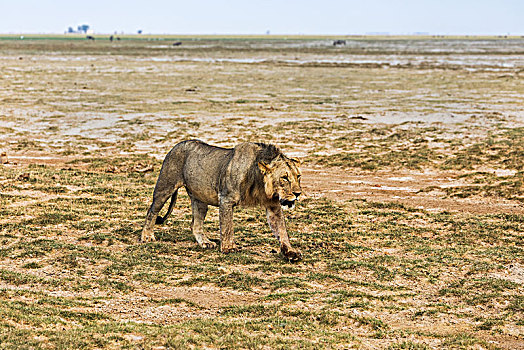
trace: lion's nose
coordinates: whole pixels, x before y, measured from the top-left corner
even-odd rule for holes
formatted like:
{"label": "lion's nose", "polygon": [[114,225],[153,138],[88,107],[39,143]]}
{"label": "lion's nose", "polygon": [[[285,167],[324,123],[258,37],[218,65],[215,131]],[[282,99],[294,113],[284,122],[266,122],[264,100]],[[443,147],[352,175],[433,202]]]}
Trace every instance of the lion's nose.
{"label": "lion's nose", "polygon": [[301,192],[293,192],[293,193],[298,200],[299,195],[300,197]]}

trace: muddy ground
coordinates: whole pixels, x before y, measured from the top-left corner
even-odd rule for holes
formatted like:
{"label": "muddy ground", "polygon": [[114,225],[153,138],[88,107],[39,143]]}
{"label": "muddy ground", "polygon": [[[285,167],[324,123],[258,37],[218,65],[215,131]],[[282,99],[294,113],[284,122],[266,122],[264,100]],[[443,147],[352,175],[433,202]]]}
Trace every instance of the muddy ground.
{"label": "muddy ground", "polygon": [[[185,40],[177,47],[170,40],[109,42],[100,38],[94,42],[75,40],[0,40],[0,153],[6,153],[0,166],[0,342],[4,348],[297,348],[494,348],[524,348],[523,299],[524,267],[522,242],[524,227],[524,39],[355,39],[335,48],[329,39],[273,39]],[[302,158],[304,199],[294,211],[286,213],[292,243],[303,251],[304,261],[292,265],[281,258],[260,209],[241,209],[235,214],[236,238],[243,250],[229,255],[198,249],[189,229],[191,219],[188,196],[183,195],[169,222],[156,228],[158,243],[139,244],[140,229],[163,157],[175,143],[194,137],[226,148],[247,140],[277,143],[287,154]],[[217,210],[210,210],[206,223],[210,238],[219,240]]]}

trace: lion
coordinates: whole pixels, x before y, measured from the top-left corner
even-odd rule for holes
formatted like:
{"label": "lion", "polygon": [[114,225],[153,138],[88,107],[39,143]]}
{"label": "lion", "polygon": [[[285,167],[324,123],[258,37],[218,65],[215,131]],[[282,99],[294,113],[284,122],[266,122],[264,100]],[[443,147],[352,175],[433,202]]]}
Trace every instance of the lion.
{"label": "lion", "polygon": [[[260,206],[265,208],[268,224],[280,244],[281,253],[290,261],[299,261],[303,255],[291,246],[284,221],[283,209],[292,209],[302,192],[300,180],[299,160],[285,156],[279,148],[273,145],[261,143],[242,143],[231,149],[213,146],[198,140],[188,140],[176,144],[165,158],[154,189],[153,201],[147,213],[141,237],[142,242],[156,241],[153,231],[154,222],[161,225],[170,214],[175,204],[179,188],[184,186],[191,200],[192,218],[191,230],[201,248],[213,248],[217,245],[204,235],[203,224],[209,205],[219,207],[220,249],[224,254],[237,250],[233,237],[233,209],[237,206]],[[169,197],[172,198],[165,217],[157,216]]]}

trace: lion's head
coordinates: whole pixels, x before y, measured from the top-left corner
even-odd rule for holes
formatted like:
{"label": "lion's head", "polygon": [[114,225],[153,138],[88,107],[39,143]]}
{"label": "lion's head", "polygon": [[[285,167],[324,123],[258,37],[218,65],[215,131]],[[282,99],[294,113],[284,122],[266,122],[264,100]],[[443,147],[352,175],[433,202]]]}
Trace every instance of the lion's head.
{"label": "lion's head", "polygon": [[296,201],[302,192],[300,181],[301,174],[299,168],[300,163],[299,160],[287,157],[282,154],[280,155],[268,163],[262,161],[258,162],[258,167],[263,175],[265,192],[268,199],[278,199],[283,209],[292,209]]}

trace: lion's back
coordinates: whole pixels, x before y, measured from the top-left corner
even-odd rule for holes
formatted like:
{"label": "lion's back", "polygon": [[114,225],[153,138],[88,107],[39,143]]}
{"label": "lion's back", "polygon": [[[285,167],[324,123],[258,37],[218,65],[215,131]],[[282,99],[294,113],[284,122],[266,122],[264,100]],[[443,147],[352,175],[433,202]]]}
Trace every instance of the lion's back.
{"label": "lion's back", "polygon": [[263,194],[264,182],[257,165],[258,161],[266,161],[266,158],[273,156],[278,149],[274,146],[256,143],[242,143],[231,149],[213,146],[199,140],[188,140],[178,144],[169,152],[163,165],[169,167],[171,172],[180,174],[183,184],[191,196],[205,203],[212,205],[219,205],[219,196],[228,196],[234,201],[248,205],[254,205],[265,200]]}

